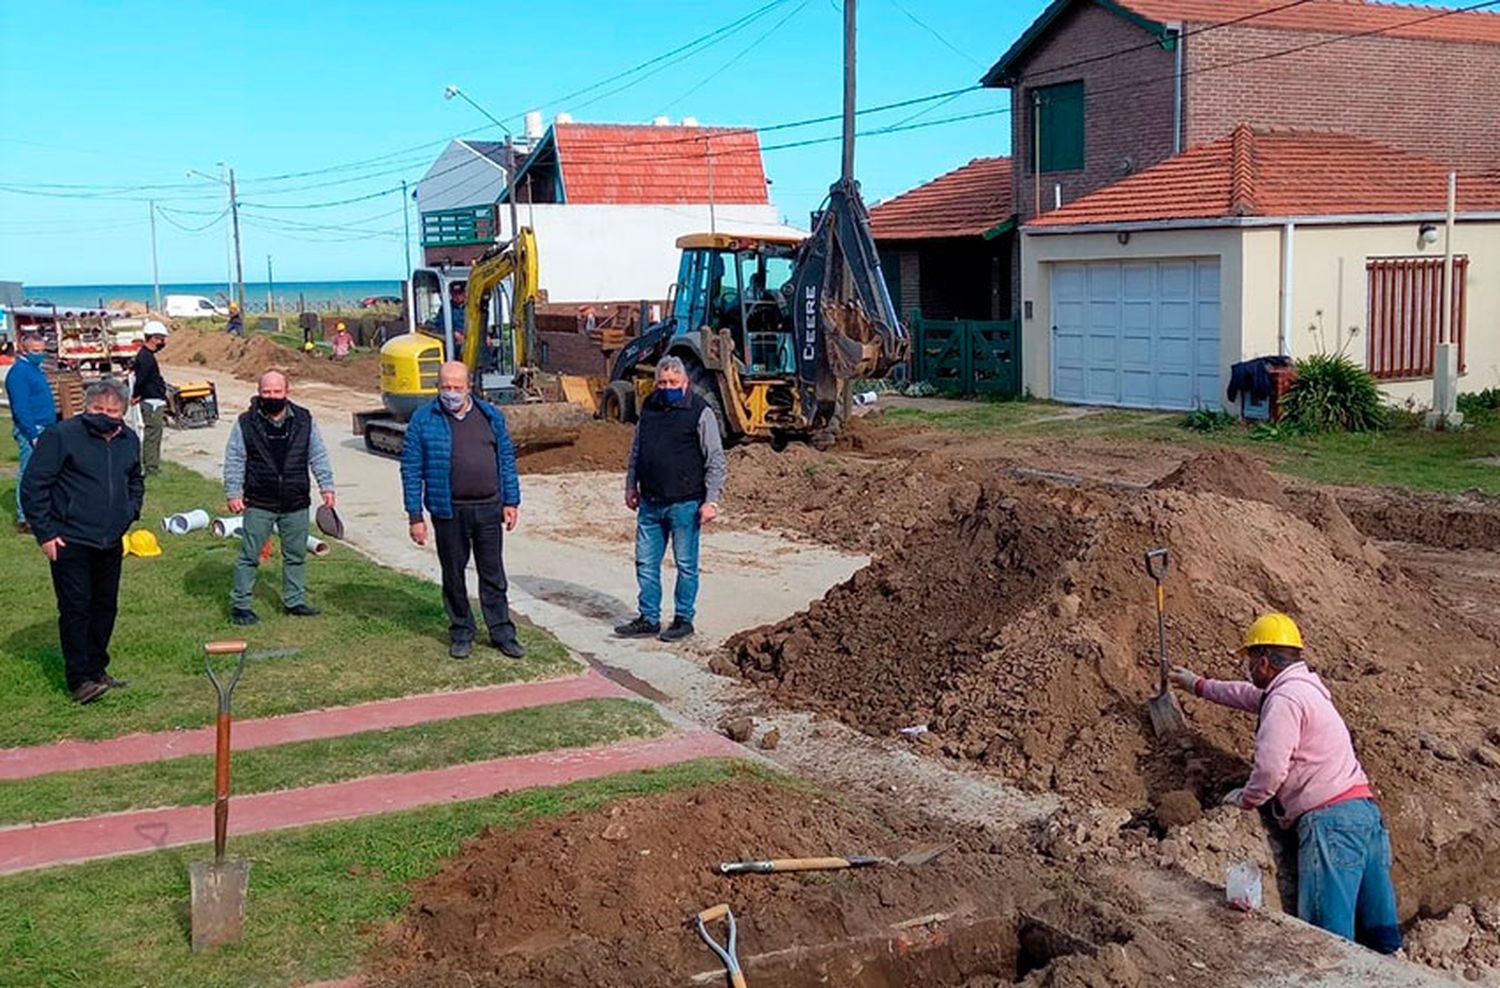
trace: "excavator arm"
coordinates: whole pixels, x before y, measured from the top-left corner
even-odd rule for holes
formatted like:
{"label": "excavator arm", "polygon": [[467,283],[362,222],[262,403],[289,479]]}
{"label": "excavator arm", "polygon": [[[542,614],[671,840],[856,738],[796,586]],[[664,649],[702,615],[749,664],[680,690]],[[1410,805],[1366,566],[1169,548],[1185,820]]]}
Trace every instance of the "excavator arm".
{"label": "excavator arm", "polygon": [[832,185],[826,205],[816,218],[812,235],[800,246],[795,265],[791,312],[797,350],[798,385],[803,407],[814,415],[816,425],[827,425],[844,384],[854,378],[883,376],[908,356],[909,339],[887,290],[869,223],[869,215],[854,181],[842,179]]}
{"label": "excavator arm", "polygon": [[538,296],[538,267],[535,234],[529,227],[521,227],[515,241],[501,249],[487,253],[471,265],[465,304],[465,336],[460,358],[472,373],[477,369],[486,325],[486,306],[489,296],[508,278],[514,278],[511,297],[511,316],[515,329],[513,333],[515,368],[527,367],[531,360],[531,331],[533,306]]}

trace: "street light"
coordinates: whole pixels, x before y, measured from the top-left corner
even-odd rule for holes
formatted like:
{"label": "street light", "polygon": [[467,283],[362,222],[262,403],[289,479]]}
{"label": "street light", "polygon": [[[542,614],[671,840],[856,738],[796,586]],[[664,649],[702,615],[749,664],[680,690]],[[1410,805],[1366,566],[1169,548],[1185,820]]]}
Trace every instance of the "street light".
{"label": "street light", "polygon": [[445,87],[443,94],[445,101],[457,97],[462,99],[503,131],[506,135],[507,181],[505,194],[509,201],[512,243],[518,235],[518,215],[515,194],[515,181],[517,170],[513,134],[506,125],[465,93],[456,85],[451,84]]}
{"label": "street light", "polygon": [[[227,170],[228,180],[221,176],[213,176],[195,169],[187,169],[187,177],[197,176],[227,186],[232,220],[233,254],[233,273],[229,269],[229,260],[228,255],[229,243],[226,237],[226,280],[232,282],[226,286],[226,294],[234,294],[242,311],[244,310],[245,300],[237,199],[234,170],[223,162],[216,162],[220,168]],[[237,278],[231,278],[231,274],[237,274]]]}

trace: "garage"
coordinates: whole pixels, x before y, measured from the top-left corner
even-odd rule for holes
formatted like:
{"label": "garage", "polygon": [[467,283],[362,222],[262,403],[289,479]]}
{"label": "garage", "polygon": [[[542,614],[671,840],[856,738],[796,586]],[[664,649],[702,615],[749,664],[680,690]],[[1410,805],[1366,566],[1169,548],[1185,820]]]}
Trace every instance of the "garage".
{"label": "garage", "polygon": [[1202,406],[1218,407],[1222,400],[1220,345],[1220,268],[1218,258],[1174,258],[1148,261],[1055,262],[1051,266],[1051,396],[1058,401],[1140,408],[1186,410]]}

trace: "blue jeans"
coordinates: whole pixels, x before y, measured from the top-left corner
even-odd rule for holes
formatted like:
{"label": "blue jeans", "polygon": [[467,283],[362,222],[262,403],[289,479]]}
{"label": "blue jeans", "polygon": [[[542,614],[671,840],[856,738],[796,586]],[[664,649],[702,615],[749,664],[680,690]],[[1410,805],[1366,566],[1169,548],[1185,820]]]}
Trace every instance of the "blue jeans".
{"label": "blue jeans", "polygon": [[1298,916],[1311,924],[1382,953],[1393,953],[1402,946],[1394,888],[1390,873],[1392,858],[1388,834],[1377,805],[1369,799],[1348,800],[1304,814],[1297,822],[1298,850]]}
{"label": "blue jeans", "polygon": [[651,623],[661,620],[661,567],[669,536],[677,572],[674,590],[674,618],[688,622],[693,621],[699,578],[698,566],[700,526],[698,515],[701,501],[669,503],[653,502],[643,498],[638,505],[635,562],[639,592],[638,601],[640,615]]}
{"label": "blue jeans", "polygon": [[13,435],[19,449],[19,463],[17,471],[16,502],[17,524],[25,523],[25,517],[21,499],[21,483],[34,450],[31,440],[23,435],[19,429],[13,429]]}

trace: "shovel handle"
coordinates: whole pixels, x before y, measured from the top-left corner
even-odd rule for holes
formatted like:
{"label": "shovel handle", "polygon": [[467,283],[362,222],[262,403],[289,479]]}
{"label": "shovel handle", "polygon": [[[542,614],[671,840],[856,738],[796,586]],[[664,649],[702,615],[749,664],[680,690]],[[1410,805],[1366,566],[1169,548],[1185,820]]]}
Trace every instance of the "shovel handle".
{"label": "shovel handle", "polygon": [[747,874],[764,874],[805,871],[841,870],[868,866],[880,863],[882,859],[875,857],[857,857],[826,857],[727,862],[719,864],[719,872],[726,875]]}
{"label": "shovel handle", "polygon": [[[243,673],[247,660],[247,642],[240,640],[233,640],[206,643],[204,647],[205,657],[205,668],[218,696],[220,715],[228,714],[232,694]],[[216,673],[212,663],[213,656],[237,653],[240,657],[232,676],[225,684]]]}
{"label": "shovel handle", "polygon": [[1165,548],[1156,548],[1147,551],[1144,555],[1144,560],[1146,571],[1158,583],[1166,577],[1169,567],[1169,550]]}

